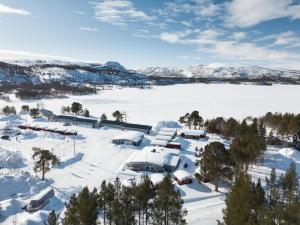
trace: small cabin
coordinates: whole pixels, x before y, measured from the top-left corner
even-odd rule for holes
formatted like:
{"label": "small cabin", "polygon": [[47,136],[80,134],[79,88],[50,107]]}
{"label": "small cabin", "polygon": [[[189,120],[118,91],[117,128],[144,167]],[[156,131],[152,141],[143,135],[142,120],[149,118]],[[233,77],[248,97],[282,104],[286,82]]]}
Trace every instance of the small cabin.
{"label": "small cabin", "polygon": [[183,170],[178,170],[173,173],[174,177],[178,184],[182,185],[192,183],[192,178],[191,173],[190,175],[187,171]]}
{"label": "small cabin", "polygon": [[207,134],[205,130],[185,130],[187,131],[182,131],[180,135],[182,137],[186,139],[196,139],[205,138]]}
{"label": "small cabin", "polygon": [[114,138],[113,137],[112,143],[119,145],[126,144],[124,145],[128,145],[139,146],[140,145],[143,139],[144,135],[144,133],[135,131],[126,131],[122,134],[120,135]]}
{"label": "small cabin", "polygon": [[177,142],[171,142],[167,143],[166,147],[169,148],[177,149],[181,150],[181,143]]}

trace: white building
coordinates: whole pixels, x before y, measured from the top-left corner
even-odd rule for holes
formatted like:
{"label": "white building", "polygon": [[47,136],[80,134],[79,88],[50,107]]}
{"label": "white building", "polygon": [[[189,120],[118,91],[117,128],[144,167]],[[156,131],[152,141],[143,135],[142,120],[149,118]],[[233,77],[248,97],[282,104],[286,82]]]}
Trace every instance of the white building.
{"label": "white building", "polygon": [[144,171],[157,172],[161,172],[165,171],[170,172],[174,171],[176,169],[180,159],[180,151],[176,149],[172,149],[159,147],[148,146],[146,147],[140,151],[136,152],[136,153],[127,163],[127,168],[136,171]]}
{"label": "white building", "polygon": [[123,133],[113,138],[112,142],[119,145],[121,144],[130,145],[139,146],[142,141],[143,137],[144,137],[144,133],[135,131],[124,131]]}

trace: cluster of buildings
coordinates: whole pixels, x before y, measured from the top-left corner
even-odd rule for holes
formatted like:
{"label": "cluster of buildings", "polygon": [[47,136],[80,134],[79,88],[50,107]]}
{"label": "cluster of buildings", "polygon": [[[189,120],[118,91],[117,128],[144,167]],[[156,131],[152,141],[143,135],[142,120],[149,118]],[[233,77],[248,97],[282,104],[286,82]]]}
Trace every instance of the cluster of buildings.
{"label": "cluster of buildings", "polygon": [[176,137],[177,133],[177,129],[173,128],[162,128],[157,134],[155,137],[155,139],[151,141],[151,145],[154,146],[156,146],[168,148],[173,148],[181,150],[181,145],[179,142],[175,142],[172,140]]}

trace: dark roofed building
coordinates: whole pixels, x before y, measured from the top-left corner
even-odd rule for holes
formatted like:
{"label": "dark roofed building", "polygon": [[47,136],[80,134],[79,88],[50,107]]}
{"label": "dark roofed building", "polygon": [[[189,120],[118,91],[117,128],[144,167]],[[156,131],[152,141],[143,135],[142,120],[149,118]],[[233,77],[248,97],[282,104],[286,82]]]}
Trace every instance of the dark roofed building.
{"label": "dark roofed building", "polygon": [[293,147],[294,147],[300,151],[300,131],[296,133],[293,137]]}
{"label": "dark roofed building", "polygon": [[138,131],[143,132],[149,134],[152,128],[151,126],[138,124],[127,123],[123,122],[108,120],[104,120],[100,122],[100,127],[104,127],[105,126],[120,129],[130,130],[134,131]]}
{"label": "dark roofed building", "polygon": [[58,115],[60,116],[56,116],[55,120],[59,122],[71,123],[72,124],[79,125],[83,125],[90,126],[94,127],[94,128],[99,126],[99,124],[97,120],[93,119],[77,117],[73,116],[63,115]]}

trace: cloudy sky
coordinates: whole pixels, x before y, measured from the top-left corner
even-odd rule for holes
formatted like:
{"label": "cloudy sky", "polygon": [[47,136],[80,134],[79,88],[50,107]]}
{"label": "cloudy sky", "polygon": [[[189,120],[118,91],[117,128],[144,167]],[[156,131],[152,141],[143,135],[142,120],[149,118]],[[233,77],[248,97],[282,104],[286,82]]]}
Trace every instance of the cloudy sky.
{"label": "cloudy sky", "polygon": [[229,1],[211,0],[78,0],[0,0],[0,59],[45,58],[103,63],[107,61],[117,61],[130,68],[140,68],[150,66],[170,66],[183,67],[187,65],[216,63],[256,65],[261,66],[300,69],[300,0],[233,0]]}

